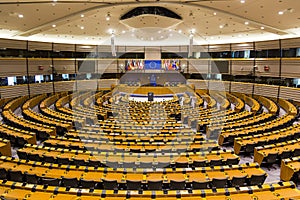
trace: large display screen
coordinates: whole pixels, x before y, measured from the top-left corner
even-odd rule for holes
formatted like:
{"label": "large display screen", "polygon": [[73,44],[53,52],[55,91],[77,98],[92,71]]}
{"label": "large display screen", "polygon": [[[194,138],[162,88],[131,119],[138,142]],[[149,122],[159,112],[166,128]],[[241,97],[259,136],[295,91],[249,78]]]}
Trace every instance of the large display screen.
{"label": "large display screen", "polygon": [[145,69],[148,70],[160,70],[161,68],[161,60],[145,60],[144,65],[145,63]]}

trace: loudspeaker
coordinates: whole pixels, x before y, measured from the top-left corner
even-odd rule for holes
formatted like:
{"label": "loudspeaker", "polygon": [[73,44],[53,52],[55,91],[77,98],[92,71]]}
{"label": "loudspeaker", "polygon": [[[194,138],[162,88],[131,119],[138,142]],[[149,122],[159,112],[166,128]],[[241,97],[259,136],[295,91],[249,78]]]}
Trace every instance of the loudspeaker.
{"label": "loudspeaker", "polygon": [[154,93],[152,92],[148,92],[148,101],[153,101],[154,95]]}

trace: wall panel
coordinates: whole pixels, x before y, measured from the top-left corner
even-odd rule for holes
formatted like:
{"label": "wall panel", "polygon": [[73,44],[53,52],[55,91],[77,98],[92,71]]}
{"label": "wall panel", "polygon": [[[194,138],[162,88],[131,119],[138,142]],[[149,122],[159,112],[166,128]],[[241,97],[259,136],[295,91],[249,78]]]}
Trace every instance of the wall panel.
{"label": "wall panel", "polygon": [[24,76],[27,74],[26,65],[26,61],[24,58],[16,59],[18,58],[9,59],[5,58],[7,59],[0,59],[0,75],[1,77],[18,76]]}
{"label": "wall panel", "polygon": [[252,94],[253,83],[248,83],[236,82],[232,82],[231,85],[231,92],[236,92],[248,94]]}
{"label": "wall panel", "polygon": [[269,97],[277,98],[278,92],[278,88],[279,86],[268,85],[260,84],[255,84],[254,90],[254,94],[257,95],[259,95]]}

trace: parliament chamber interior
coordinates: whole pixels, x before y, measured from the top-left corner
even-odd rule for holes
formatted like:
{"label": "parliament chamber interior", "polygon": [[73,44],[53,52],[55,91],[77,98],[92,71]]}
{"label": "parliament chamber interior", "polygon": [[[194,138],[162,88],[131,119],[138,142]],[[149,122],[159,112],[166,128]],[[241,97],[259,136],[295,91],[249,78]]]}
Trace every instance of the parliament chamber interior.
{"label": "parliament chamber interior", "polygon": [[0,1],[0,199],[9,200],[216,200],[300,200],[300,17],[300,3],[294,0],[204,0],[200,1],[162,0],[90,0],[86,1],[64,0],[35,1],[23,0]]}

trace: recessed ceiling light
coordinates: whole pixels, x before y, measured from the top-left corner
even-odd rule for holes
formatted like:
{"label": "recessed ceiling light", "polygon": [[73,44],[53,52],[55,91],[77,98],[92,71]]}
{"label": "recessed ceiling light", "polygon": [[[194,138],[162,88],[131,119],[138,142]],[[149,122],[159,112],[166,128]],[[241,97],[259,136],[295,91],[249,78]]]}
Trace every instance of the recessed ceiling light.
{"label": "recessed ceiling light", "polygon": [[111,17],[110,13],[108,12],[105,18],[107,20],[105,21],[109,21]]}
{"label": "recessed ceiling light", "polygon": [[242,0],[239,2],[244,3],[245,3],[245,0]]}
{"label": "recessed ceiling light", "polygon": [[262,27],[261,27],[262,30],[266,28]]}
{"label": "recessed ceiling light", "polygon": [[124,29],[122,32],[123,34],[127,32],[125,31]]}
{"label": "recessed ceiling light", "polygon": [[114,34],[115,31],[113,29],[109,29],[108,31],[110,34]]}
{"label": "recessed ceiling light", "polygon": [[81,14],[80,17],[82,18],[86,15],[83,14]]}
{"label": "recessed ceiling light", "polygon": [[224,25],[220,25],[219,28],[224,28]]}
{"label": "recessed ceiling light", "polygon": [[85,26],[80,26],[80,30],[81,28],[83,31],[84,27]]}
{"label": "recessed ceiling light", "polygon": [[53,2],[57,2],[57,0],[53,0]]}
{"label": "recessed ceiling light", "polygon": [[57,26],[54,24],[51,26],[54,28]]}
{"label": "recessed ceiling light", "polygon": [[216,11],[215,13],[214,11],[213,15],[217,15]]}
{"label": "recessed ceiling light", "polygon": [[194,34],[196,30],[193,28],[193,30],[192,28],[190,32],[193,34]]}
{"label": "recessed ceiling light", "polygon": [[153,37],[150,38],[153,42],[154,38]]}
{"label": "recessed ceiling light", "polygon": [[284,13],[284,11],[279,11],[278,13],[279,15],[283,15]]}
{"label": "recessed ceiling light", "polygon": [[243,24],[248,25],[249,25],[249,22],[247,21]]}
{"label": "recessed ceiling light", "polygon": [[18,14],[18,15],[19,18],[23,18],[24,17],[23,14]]}
{"label": "recessed ceiling light", "polygon": [[178,33],[182,33],[182,30],[178,30]]}

